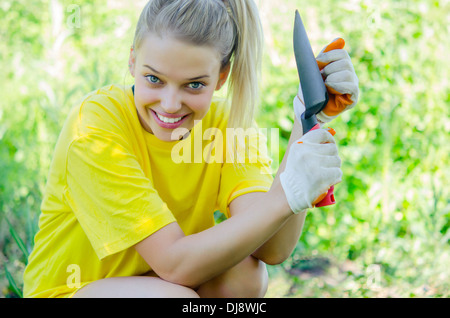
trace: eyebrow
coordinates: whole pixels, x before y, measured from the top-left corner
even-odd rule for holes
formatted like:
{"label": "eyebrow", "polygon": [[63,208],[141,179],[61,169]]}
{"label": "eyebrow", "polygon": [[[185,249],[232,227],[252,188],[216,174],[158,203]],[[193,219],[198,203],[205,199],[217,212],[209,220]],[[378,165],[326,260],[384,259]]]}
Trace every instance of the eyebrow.
{"label": "eyebrow", "polygon": [[[208,78],[211,76],[207,75],[200,75],[202,76],[197,76],[192,78],[186,79],[190,81],[198,80],[204,78]],[[165,75],[163,74],[152,67],[148,65],[142,65],[145,67],[149,69],[159,75]]]}

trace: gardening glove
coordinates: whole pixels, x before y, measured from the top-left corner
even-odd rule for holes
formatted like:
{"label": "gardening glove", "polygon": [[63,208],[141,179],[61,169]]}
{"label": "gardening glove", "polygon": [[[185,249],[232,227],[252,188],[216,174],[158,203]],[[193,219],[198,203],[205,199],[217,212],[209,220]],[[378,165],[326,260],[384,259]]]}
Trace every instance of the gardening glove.
{"label": "gardening glove", "polygon": [[344,111],[353,108],[356,104],[358,99],[359,91],[358,85],[359,81],[350,58],[347,51],[343,49],[345,42],[342,38],[338,38],[328,45],[320,52],[316,58],[319,68],[325,81],[329,97],[329,101],[325,107],[317,116],[318,121],[322,123],[328,122],[335,118]]}
{"label": "gardening glove", "polygon": [[289,151],[285,170],[280,174],[280,180],[289,205],[292,211],[296,214],[308,208],[312,208],[316,201],[326,193],[331,186],[341,182],[342,178],[341,163],[338,153],[337,147],[331,133],[323,129],[317,129],[309,132],[292,144]]}

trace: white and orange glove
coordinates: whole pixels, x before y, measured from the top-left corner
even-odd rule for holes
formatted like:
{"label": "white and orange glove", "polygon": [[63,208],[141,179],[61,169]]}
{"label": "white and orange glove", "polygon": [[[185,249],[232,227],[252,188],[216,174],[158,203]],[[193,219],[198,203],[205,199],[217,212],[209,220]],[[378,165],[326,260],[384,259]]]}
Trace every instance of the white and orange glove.
{"label": "white and orange glove", "polygon": [[[320,113],[316,115],[319,123],[326,123],[337,117],[341,113],[354,107],[358,101],[359,91],[359,81],[347,51],[343,49],[345,43],[342,38],[338,38],[325,47],[318,55],[316,60],[321,71],[329,97],[328,103]],[[301,116],[305,110],[304,101],[301,86],[300,84],[298,92],[293,101],[294,113],[300,123]]]}
{"label": "white and orange glove", "polygon": [[314,204],[331,186],[342,181],[341,161],[338,155],[338,151],[332,134],[326,130],[322,129],[318,129],[309,132],[291,145],[288,156],[285,170],[281,173],[280,178],[281,183],[291,210],[296,214],[308,208],[312,208]]}
{"label": "white and orange glove", "polygon": [[341,113],[354,107],[358,101],[359,91],[358,85],[359,81],[348,53],[344,48],[346,42],[341,38],[337,38],[323,49],[316,58],[319,68],[320,69],[326,85],[329,97],[329,101],[323,110],[317,116],[318,121],[322,123],[328,122],[335,118]]}

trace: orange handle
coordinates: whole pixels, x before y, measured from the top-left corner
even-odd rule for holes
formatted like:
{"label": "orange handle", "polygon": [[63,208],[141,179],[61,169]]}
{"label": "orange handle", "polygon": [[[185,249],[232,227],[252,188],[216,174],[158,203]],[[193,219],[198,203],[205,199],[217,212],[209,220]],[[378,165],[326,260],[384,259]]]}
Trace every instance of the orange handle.
{"label": "orange handle", "polygon": [[[334,116],[339,114],[346,109],[347,106],[352,104],[353,102],[351,99],[349,94],[342,94],[331,88],[326,87],[329,94],[329,100],[327,104],[324,108],[323,111],[326,115],[330,116]],[[323,52],[328,52],[335,49],[343,49],[345,45],[344,39],[339,38],[332,42],[325,48]],[[320,70],[322,70],[328,63],[317,61]]]}
{"label": "orange handle", "polygon": [[336,203],[334,196],[334,186],[332,186],[328,189],[327,193],[322,194],[321,196],[312,203],[313,207],[320,207],[325,206],[332,205]]}
{"label": "orange handle", "polygon": [[326,197],[327,193],[328,192],[324,193],[321,195],[312,203],[313,207],[314,207],[318,204]]}

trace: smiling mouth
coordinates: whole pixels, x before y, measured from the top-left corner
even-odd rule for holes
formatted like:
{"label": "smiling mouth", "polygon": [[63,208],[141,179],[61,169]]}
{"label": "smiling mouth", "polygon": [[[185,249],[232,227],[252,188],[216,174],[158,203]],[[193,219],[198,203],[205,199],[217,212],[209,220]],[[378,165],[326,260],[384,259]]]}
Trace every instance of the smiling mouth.
{"label": "smiling mouth", "polygon": [[149,109],[158,125],[164,128],[172,129],[177,128],[181,125],[190,114],[185,115],[178,117],[168,117],[161,115],[153,110]]}
{"label": "smiling mouth", "polygon": [[155,112],[156,116],[163,122],[166,123],[176,123],[180,121],[187,116],[187,115],[179,117],[173,118],[166,117],[159,114]]}

